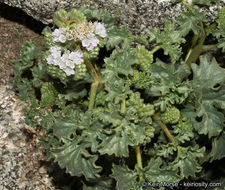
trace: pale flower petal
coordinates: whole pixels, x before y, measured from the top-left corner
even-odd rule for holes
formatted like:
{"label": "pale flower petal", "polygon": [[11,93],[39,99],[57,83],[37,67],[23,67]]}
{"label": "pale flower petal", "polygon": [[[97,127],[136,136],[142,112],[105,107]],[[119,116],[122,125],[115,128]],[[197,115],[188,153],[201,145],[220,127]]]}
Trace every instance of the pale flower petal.
{"label": "pale flower petal", "polygon": [[106,31],[104,24],[100,23],[95,23],[95,33],[103,38],[105,38],[107,36]]}

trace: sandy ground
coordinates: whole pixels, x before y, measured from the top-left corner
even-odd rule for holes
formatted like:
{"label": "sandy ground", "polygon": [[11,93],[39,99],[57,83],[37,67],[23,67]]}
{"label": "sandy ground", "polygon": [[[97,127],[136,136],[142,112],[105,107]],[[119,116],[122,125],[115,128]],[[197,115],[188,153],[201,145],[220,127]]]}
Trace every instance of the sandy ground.
{"label": "sandy ground", "polygon": [[40,23],[32,19],[22,12],[14,8],[12,8],[0,3],[0,190],[51,190],[55,189],[52,184],[52,179],[48,176],[46,168],[46,159],[41,150],[37,145],[37,132],[35,129],[31,128],[24,123],[23,109],[25,105],[19,99],[11,82],[13,75],[11,60],[19,58],[20,51],[22,43],[26,41],[34,41],[40,46],[43,42],[40,36],[40,32],[44,26]]}

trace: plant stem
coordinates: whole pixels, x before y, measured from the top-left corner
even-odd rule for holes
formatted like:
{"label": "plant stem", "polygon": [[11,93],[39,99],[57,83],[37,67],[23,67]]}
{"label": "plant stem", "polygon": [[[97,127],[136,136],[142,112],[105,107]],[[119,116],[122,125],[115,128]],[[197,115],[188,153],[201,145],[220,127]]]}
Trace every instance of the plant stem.
{"label": "plant stem", "polygon": [[127,100],[123,99],[121,105],[121,113],[125,113],[126,105],[126,101]]}
{"label": "plant stem", "polygon": [[193,48],[192,47],[189,51],[185,59],[185,63],[190,66],[192,64],[190,63],[195,63],[199,57],[200,55],[203,51],[203,46],[206,36],[205,30],[204,29],[202,21],[200,24],[201,26],[201,33],[198,37],[198,39],[196,42],[196,36],[193,37],[192,43],[196,43],[197,41],[197,46],[196,44]]}
{"label": "plant stem", "polygon": [[191,44],[191,48],[194,48],[197,44],[199,37],[199,35],[194,35],[192,38]]}
{"label": "plant stem", "polygon": [[[138,167],[141,169],[143,168],[142,164],[142,160],[140,146],[137,146],[136,149],[136,155]],[[126,107],[126,101],[124,98],[121,103],[121,113],[125,113]],[[144,180],[143,179],[141,175],[140,177],[140,181]]]}
{"label": "plant stem", "polygon": [[161,46],[159,45],[155,47],[149,52],[153,54],[161,48]]}
{"label": "plant stem", "polygon": [[175,141],[173,136],[170,132],[167,127],[163,122],[159,120],[158,122],[168,137],[173,143]]}
{"label": "plant stem", "polygon": [[73,19],[71,20],[63,20],[63,22],[65,22],[67,26],[68,27],[69,27],[71,23],[78,23],[80,21],[77,19]]}
{"label": "plant stem", "polygon": [[160,113],[160,112],[156,113],[155,113],[153,117],[155,121],[156,120],[157,121],[166,134],[169,139],[173,142],[175,141],[173,136],[170,132],[167,127],[162,121],[158,119],[158,117]]}
{"label": "plant stem", "polygon": [[[141,169],[143,169],[142,160],[140,146],[137,146],[136,149],[136,155],[138,167]],[[141,174],[139,177],[140,182],[141,181],[143,181],[143,177]]]}
{"label": "plant stem", "polygon": [[143,168],[142,164],[142,160],[141,153],[140,146],[137,146],[136,149],[136,154],[138,166],[141,170]]}
{"label": "plant stem", "polygon": [[90,73],[94,79],[95,81],[99,81],[99,78],[97,73],[94,67],[88,59],[85,59],[84,62],[85,62],[87,67],[90,72]]}
{"label": "plant stem", "polygon": [[93,83],[92,82],[90,94],[90,98],[88,108],[88,110],[92,110],[94,106],[95,100],[95,98],[97,90],[99,83],[100,82],[96,81]]}
{"label": "plant stem", "polygon": [[214,45],[204,45],[202,46],[202,50],[203,52],[215,49],[217,48],[217,45],[213,44]]}
{"label": "plant stem", "polygon": [[104,84],[102,82],[101,76],[98,75],[96,70],[97,68],[95,70],[95,68],[88,59],[85,59],[85,62],[88,69],[90,73],[94,79],[95,82],[98,81],[100,86],[103,88],[104,88]]}
{"label": "plant stem", "polygon": [[94,67],[88,59],[86,59],[85,62],[88,69],[90,73],[94,79],[94,81],[91,86],[90,95],[89,103],[88,108],[88,110],[92,110],[94,106],[96,93],[97,91],[97,87],[98,89],[99,83],[103,88],[103,85],[97,73],[95,68]]}

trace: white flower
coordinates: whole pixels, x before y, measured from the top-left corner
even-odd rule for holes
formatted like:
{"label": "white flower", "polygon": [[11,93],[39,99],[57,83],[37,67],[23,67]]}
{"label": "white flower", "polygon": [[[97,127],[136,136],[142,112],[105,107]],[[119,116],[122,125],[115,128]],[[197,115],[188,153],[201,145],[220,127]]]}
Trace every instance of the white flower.
{"label": "white flower", "polygon": [[46,58],[48,59],[46,59],[48,64],[55,64],[55,60],[53,56],[51,55],[50,55]]}
{"label": "white flower", "polygon": [[103,38],[105,38],[107,36],[106,31],[104,24],[103,24],[96,22],[94,23],[95,27],[95,33]]}
{"label": "white flower", "polygon": [[67,76],[74,75],[75,73],[74,69],[69,68],[71,67],[67,67],[64,69],[64,73],[65,72]]}
{"label": "white flower", "polygon": [[65,35],[61,35],[58,37],[58,41],[64,43],[66,42],[66,36]]}
{"label": "white flower", "polygon": [[51,53],[47,58],[47,60],[46,58],[48,64],[59,65],[61,62],[61,47],[57,46],[51,46],[50,49],[50,53]]}
{"label": "white flower", "polygon": [[78,65],[82,64],[84,62],[83,57],[83,52],[79,50],[78,50],[74,52],[70,52],[69,50],[65,50],[62,56],[61,53],[61,47],[56,45],[50,47],[50,53],[51,53],[46,59],[48,64],[51,64],[59,66],[59,68],[63,70],[66,74],[68,76],[75,74],[74,68]]}
{"label": "white flower", "polygon": [[56,45],[50,47],[50,52],[52,53],[57,52],[61,52],[61,47]]}
{"label": "white flower", "polygon": [[70,33],[68,28],[58,28],[60,29],[55,29],[52,33],[53,38],[53,42],[59,42],[64,43],[68,40],[70,39]]}
{"label": "white flower", "polygon": [[90,51],[94,49],[98,44],[99,43],[99,39],[97,38],[96,37],[94,34],[90,34],[88,37],[82,40],[82,45],[84,48],[85,46],[87,50]]}
{"label": "white flower", "polygon": [[82,60],[83,56],[83,52],[79,50],[75,52],[71,52],[69,56],[69,59],[72,60],[74,60],[72,61],[76,64],[74,65],[79,65],[83,63],[83,58]]}
{"label": "white flower", "polygon": [[69,51],[65,51],[64,54],[63,53],[61,60],[62,58],[63,65],[67,66],[65,67],[70,67],[72,70],[75,66],[76,65],[72,62],[74,61],[69,58],[70,52]]}
{"label": "white flower", "polygon": [[68,50],[67,49],[61,57],[61,64],[59,65],[60,69],[62,69],[67,75],[68,76],[73,75],[75,73],[74,69],[76,65],[79,65],[83,63],[83,52],[79,50],[75,51],[76,52],[71,52]]}
{"label": "white flower", "polygon": [[67,68],[67,64],[66,66],[65,62],[61,61],[62,62],[58,65],[59,67],[59,68],[63,70]]}
{"label": "white flower", "polygon": [[50,52],[53,57],[56,58],[61,56],[61,48],[62,47],[58,46],[54,45],[56,46],[51,46],[50,48]]}

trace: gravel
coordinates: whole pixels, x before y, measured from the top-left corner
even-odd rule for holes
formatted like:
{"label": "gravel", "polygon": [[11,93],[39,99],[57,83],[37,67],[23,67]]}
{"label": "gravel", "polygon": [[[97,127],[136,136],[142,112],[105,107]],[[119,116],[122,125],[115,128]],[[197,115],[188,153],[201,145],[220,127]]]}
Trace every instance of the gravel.
{"label": "gravel", "polygon": [[[40,160],[46,160],[41,150],[37,146],[37,131],[31,128],[24,123],[24,118],[23,111],[25,104],[19,100],[15,93],[12,85],[3,85],[0,82],[0,150],[0,190],[43,190],[54,189],[52,184],[51,179],[48,175],[45,167],[40,164]],[[25,134],[29,134],[30,138]]]}
{"label": "gravel", "polygon": [[40,35],[29,29],[25,23],[32,23],[37,26],[39,25],[19,11],[13,8],[9,8],[0,5],[0,56],[1,54],[0,63],[0,190],[51,190],[55,189],[52,183],[52,178],[48,176],[46,167],[48,163],[41,149],[37,145],[37,137],[39,132],[30,127],[25,124],[24,119],[23,110],[26,105],[20,101],[14,87],[11,82],[12,78],[12,64],[10,60],[14,59],[18,59],[22,43],[29,40],[35,41],[39,46],[41,43],[41,39]]}

